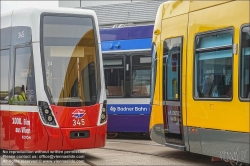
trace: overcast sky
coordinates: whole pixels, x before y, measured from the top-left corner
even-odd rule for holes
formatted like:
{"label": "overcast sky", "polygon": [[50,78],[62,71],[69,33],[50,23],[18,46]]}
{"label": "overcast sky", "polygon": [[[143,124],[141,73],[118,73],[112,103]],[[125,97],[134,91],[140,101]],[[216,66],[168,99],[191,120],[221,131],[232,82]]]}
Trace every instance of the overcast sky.
{"label": "overcast sky", "polygon": [[14,9],[29,7],[58,7],[59,5],[58,0],[56,1],[17,1],[5,0],[1,0],[1,13],[2,13],[13,10]]}

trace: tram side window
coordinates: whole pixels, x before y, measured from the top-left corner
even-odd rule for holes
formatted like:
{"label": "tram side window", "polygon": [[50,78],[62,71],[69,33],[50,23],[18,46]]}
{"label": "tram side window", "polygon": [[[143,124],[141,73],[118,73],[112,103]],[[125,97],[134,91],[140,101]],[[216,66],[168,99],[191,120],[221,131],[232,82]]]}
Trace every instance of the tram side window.
{"label": "tram side window", "polygon": [[197,36],[196,39],[195,63],[195,98],[232,98],[232,59],[233,51],[232,53],[233,35],[233,31],[225,31],[223,32],[217,32],[204,35]]}
{"label": "tram side window", "polygon": [[146,56],[136,55],[137,56],[132,56],[132,95],[135,96],[149,96],[150,94],[150,83],[151,77],[150,79],[151,69],[151,58],[150,56]]}
{"label": "tram side window", "polygon": [[241,88],[240,95],[243,98],[250,98],[250,80],[249,82],[250,76],[250,26],[246,26],[248,27],[243,27],[241,31],[241,80],[241,85],[240,90]]}
{"label": "tram side window", "polygon": [[31,52],[31,48],[29,47],[24,47],[22,48],[18,48],[16,49],[15,62],[15,79],[14,90],[15,91],[11,90],[11,95],[15,94],[13,95],[11,99],[11,103],[14,104],[24,105],[28,104],[32,104],[36,101],[35,96],[35,82],[34,71],[33,58]]}
{"label": "tram side window", "polygon": [[107,96],[123,96],[124,94],[124,66],[123,59],[105,59],[103,60],[104,66],[104,71]]}
{"label": "tram side window", "polygon": [[9,73],[9,61],[10,51],[8,50],[1,50],[0,61],[0,67],[1,65],[0,72],[1,77],[0,81],[1,79],[0,88],[0,103],[8,103],[9,98],[8,95],[9,81],[8,83]]}

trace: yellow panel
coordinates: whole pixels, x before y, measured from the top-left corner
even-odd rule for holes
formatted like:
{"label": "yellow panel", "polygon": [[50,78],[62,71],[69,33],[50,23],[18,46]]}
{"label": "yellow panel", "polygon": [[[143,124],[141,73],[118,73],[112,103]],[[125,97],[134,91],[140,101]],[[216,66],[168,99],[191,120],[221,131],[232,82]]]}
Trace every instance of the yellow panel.
{"label": "yellow panel", "polygon": [[189,9],[189,1],[187,0],[178,0],[174,1],[169,1],[165,3],[164,2],[162,14],[163,19],[164,19],[176,16],[183,14],[188,13]]}
{"label": "yellow panel", "polygon": [[187,34],[188,16],[189,15],[185,14],[183,15],[163,20],[162,23],[162,29],[165,31],[162,31],[161,36],[161,42],[162,42],[166,39],[182,36],[185,36],[185,38]]}
{"label": "yellow panel", "polygon": [[153,111],[151,112],[150,119],[150,123],[149,127],[150,131],[156,124],[163,124],[163,116],[162,105],[153,105],[152,108]]}
{"label": "yellow panel", "polygon": [[156,35],[155,32],[156,31],[158,30],[160,34],[161,33],[161,29],[162,15],[163,4],[161,4],[158,9],[157,11],[156,18],[154,26],[154,31],[152,37],[152,42],[156,43],[159,42],[160,42],[160,35]]}
{"label": "yellow panel", "polygon": [[152,42],[156,44],[157,50],[157,58],[159,59],[157,62],[156,83],[155,81],[155,90],[153,98],[153,102],[150,120],[149,129],[152,129],[153,126],[157,124],[163,124],[163,113],[161,110],[162,106],[162,98],[160,94],[161,81],[159,80],[162,80],[160,72],[161,73],[162,73],[160,65],[161,63],[161,59],[158,58],[162,56],[161,48],[160,35],[154,33],[155,32],[161,33],[162,12],[162,8],[163,4],[161,4],[158,9],[156,16],[156,18],[154,28],[153,36],[152,37]]}
{"label": "yellow panel", "polygon": [[[150,125],[150,130],[154,125],[159,124],[163,124],[163,100],[162,95],[163,97],[162,84],[162,76],[163,70],[162,72],[163,66],[162,68],[163,60],[163,53],[162,49],[163,45],[162,45],[164,40],[168,38],[180,37],[181,35],[183,38],[183,53],[182,51],[183,57],[182,62],[183,66],[182,73],[183,71],[183,76],[182,78],[185,83],[186,67],[186,51],[187,32],[188,16],[187,14],[179,16],[163,20],[162,19],[161,25],[162,23],[162,29],[165,30],[161,32],[161,42],[157,42],[157,52],[158,58],[157,69],[156,84],[154,95],[154,102],[158,105],[154,104],[152,107]],[[183,108],[183,124],[187,125],[186,124],[186,110],[187,109]],[[184,83],[182,86],[184,95],[186,92],[185,87],[186,87]],[[182,102],[186,101],[185,97]]]}
{"label": "yellow panel", "polygon": [[192,12],[193,11],[202,9],[210,7],[224,3],[231,1],[233,0],[190,0],[190,10],[188,11]]}
{"label": "yellow panel", "polygon": [[239,43],[240,27],[244,24],[249,22],[249,1],[231,1],[233,2],[226,3],[190,13],[189,23],[188,52],[187,67],[188,65],[187,76],[187,113],[187,125],[205,128],[218,129],[224,130],[245,132],[249,132],[249,102],[240,102],[238,98],[238,87],[239,57],[238,53],[233,56],[233,97],[232,101],[208,101],[194,100],[193,97],[193,74],[194,60],[193,62],[194,54],[194,39],[196,34],[198,33],[221,29],[231,27],[234,29],[234,43]]}

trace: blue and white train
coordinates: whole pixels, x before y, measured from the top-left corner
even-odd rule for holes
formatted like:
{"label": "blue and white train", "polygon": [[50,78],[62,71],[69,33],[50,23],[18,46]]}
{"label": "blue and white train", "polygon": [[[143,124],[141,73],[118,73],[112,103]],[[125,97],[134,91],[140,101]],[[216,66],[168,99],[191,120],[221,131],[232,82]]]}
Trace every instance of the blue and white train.
{"label": "blue and white train", "polygon": [[150,91],[151,57],[151,45],[153,29],[153,25],[148,25],[144,26],[139,26],[119,28],[100,29],[102,51],[103,57],[105,79],[108,102],[107,108],[108,112],[108,133],[116,135],[120,133],[133,133],[146,135],[149,131],[150,101]]}

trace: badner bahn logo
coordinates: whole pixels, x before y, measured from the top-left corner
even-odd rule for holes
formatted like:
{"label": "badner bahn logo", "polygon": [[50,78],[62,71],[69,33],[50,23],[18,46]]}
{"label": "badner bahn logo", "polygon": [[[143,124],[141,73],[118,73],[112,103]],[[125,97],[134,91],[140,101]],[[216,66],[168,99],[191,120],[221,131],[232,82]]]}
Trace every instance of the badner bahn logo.
{"label": "badner bahn logo", "polygon": [[116,107],[111,106],[110,109],[110,111],[115,112],[116,111]]}

